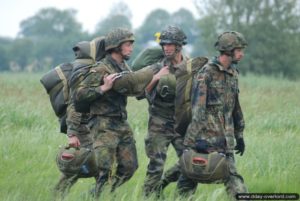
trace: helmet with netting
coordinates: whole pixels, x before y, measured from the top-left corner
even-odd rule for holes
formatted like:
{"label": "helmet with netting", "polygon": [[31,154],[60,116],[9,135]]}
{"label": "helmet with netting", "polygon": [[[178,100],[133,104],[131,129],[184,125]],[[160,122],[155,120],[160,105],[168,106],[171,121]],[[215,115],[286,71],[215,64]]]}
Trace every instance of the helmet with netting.
{"label": "helmet with netting", "polygon": [[187,44],[187,37],[186,35],[179,27],[175,26],[168,26],[167,28],[162,31],[159,37],[160,42],[160,45],[169,44],[175,44],[181,46]]}
{"label": "helmet with netting", "polygon": [[242,34],[238,32],[234,31],[228,31],[230,32],[225,32],[220,35],[219,36],[217,41],[215,44],[215,48],[219,51],[224,52],[228,52],[233,50],[237,48],[244,48],[247,46],[247,42]]}
{"label": "helmet with netting", "polygon": [[71,176],[76,175],[80,177],[88,177],[95,176],[97,173],[97,168],[94,156],[94,153],[92,149],[82,147],[80,148],[66,147],[62,147],[59,151],[56,158],[56,162],[59,169],[63,174]]}
{"label": "helmet with netting", "polygon": [[113,30],[106,35],[105,44],[105,51],[107,51],[118,47],[123,43],[129,41],[134,42],[134,34],[129,30],[125,28],[118,28]]}
{"label": "helmet with netting", "polygon": [[180,165],[182,174],[191,179],[198,182],[203,183],[222,183],[228,179],[229,175],[229,166],[225,155],[221,153],[216,152],[212,152],[208,154],[200,153],[193,151],[195,150],[189,149],[191,150],[185,150],[179,160]]}

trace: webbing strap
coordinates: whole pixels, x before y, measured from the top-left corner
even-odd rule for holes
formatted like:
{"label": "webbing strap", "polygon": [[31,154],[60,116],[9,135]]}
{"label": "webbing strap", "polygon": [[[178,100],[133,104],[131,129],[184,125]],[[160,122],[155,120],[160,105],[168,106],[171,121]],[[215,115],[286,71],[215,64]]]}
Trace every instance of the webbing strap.
{"label": "webbing strap", "polygon": [[184,96],[185,101],[186,101],[190,99],[190,94],[192,83],[191,70],[192,72],[192,59],[189,59],[187,62],[187,72],[188,72],[186,76],[187,76],[188,79],[186,85],[185,94],[185,98]]}
{"label": "webbing strap", "polygon": [[91,53],[90,54],[95,61],[96,59],[96,45],[95,41],[94,41],[90,43],[90,51]]}
{"label": "webbing strap", "polygon": [[68,100],[68,94],[69,96],[68,89],[68,85],[67,80],[60,67],[61,66],[57,66],[56,68],[55,66],[55,69],[59,77],[62,81],[63,83],[63,87],[64,101],[67,102]]}

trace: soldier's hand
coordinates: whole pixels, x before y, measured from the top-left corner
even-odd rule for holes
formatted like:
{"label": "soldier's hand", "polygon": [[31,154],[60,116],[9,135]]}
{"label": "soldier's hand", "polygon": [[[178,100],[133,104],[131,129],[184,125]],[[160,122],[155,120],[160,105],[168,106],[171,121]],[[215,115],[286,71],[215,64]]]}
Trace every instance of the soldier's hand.
{"label": "soldier's hand", "polygon": [[106,74],[103,79],[104,84],[99,87],[101,87],[101,91],[105,92],[111,89],[115,80],[118,78],[119,78],[119,74],[117,73],[113,73],[115,74],[109,74],[111,75]]}
{"label": "soldier's hand", "polygon": [[237,144],[234,149],[234,150],[238,150],[236,152],[236,154],[240,154],[240,156],[242,156],[245,150],[245,146],[244,139],[243,138],[239,138],[237,139],[236,140]]}
{"label": "soldier's hand", "polygon": [[80,142],[77,136],[75,135],[69,135],[68,138],[68,143],[70,147],[79,147],[80,146]]}
{"label": "soldier's hand", "polygon": [[198,153],[208,153],[209,147],[210,149],[210,143],[209,145],[208,141],[199,139],[199,140],[196,141],[195,148]]}
{"label": "soldier's hand", "polygon": [[160,70],[156,75],[155,73],[155,77],[158,81],[161,77],[161,76],[169,74],[169,67],[168,66],[164,66],[164,67],[160,69]]}

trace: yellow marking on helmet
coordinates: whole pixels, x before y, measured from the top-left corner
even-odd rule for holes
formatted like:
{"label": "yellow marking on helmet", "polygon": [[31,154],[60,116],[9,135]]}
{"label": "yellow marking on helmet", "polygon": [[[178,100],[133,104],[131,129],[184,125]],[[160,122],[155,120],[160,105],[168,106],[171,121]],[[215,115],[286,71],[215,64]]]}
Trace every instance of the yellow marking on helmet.
{"label": "yellow marking on helmet", "polygon": [[153,35],[157,38],[156,39],[155,41],[158,43],[160,43],[160,40],[161,32],[157,32]]}

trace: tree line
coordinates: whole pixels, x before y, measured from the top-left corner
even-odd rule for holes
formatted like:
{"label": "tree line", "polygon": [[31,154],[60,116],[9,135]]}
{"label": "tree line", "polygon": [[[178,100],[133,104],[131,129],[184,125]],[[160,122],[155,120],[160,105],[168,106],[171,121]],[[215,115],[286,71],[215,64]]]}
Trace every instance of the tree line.
{"label": "tree line", "polygon": [[[189,10],[181,9],[171,14],[166,9],[158,9],[151,12],[146,18],[141,26],[134,30],[136,37],[135,48],[132,58],[136,56],[141,50],[149,46],[157,45],[154,34],[160,31],[167,25],[172,24],[181,27],[188,37],[188,44],[184,49],[190,57],[199,56],[206,56],[210,57],[218,53],[214,50],[214,44],[219,34],[227,30],[234,30],[243,33],[249,44],[246,50],[246,55],[238,70],[243,74],[252,73],[280,76],[296,80],[300,74],[300,58],[297,54],[300,49],[300,8],[298,0],[254,0],[250,1],[242,0],[195,0],[194,2],[200,16],[197,20]],[[0,71],[43,71],[48,70],[63,62],[71,61],[75,58],[71,49],[78,41],[90,40],[100,35],[104,35],[114,27],[125,27],[132,30],[131,18],[132,14],[126,3],[121,3],[114,6],[107,17],[99,21],[92,34],[82,30],[82,26],[76,19],[77,11],[72,9],[60,10],[53,8],[43,8],[36,14],[20,22],[20,32],[16,38],[8,38],[0,37]]]}

